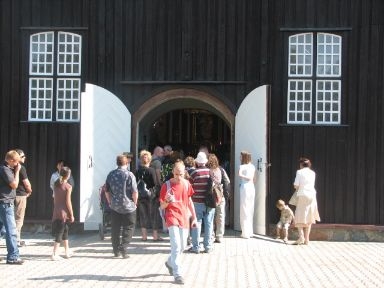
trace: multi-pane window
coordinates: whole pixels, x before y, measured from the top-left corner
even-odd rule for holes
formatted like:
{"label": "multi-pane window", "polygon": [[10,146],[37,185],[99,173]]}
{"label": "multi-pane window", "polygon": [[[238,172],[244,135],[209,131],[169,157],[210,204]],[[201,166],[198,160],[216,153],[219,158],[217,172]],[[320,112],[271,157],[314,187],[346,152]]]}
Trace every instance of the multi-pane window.
{"label": "multi-pane window", "polygon": [[289,41],[288,76],[287,122],[291,124],[340,124],[341,122],[341,53],[342,38],[338,35],[323,33],[304,33],[290,36]]}
{"label": "multi-pane window", "polygon": [[76,34],[64,32],[44,32],[31,35],[30,40],[29,98],[29,115],[28,117],[30,121],[80,121],[81,67],[81,36]]}

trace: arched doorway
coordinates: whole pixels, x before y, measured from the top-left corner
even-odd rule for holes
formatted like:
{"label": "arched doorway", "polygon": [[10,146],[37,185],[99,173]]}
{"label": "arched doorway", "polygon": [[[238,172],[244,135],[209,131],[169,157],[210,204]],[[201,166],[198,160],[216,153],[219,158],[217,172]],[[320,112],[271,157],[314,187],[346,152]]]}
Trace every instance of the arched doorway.
{"label": "arched doorway", "polygon": [[217,98],[205,92],[194,89],[173,89],[161,93],[154,96],[143,104],[132,116],[132,147],[135,152],[142,148],[151,149],[157,145],[161,145],[171,144],[178,148],[182,149],[187,153],[195,153],[199,145],[204,144],[208,146],[215,153],[225,149],[230,153],[233,141],[234,113],[221,101]]}
{"label": "arched doorway", "polygon": [[[169,143],[176,150],[182,150],[186,155],[196,156],[198,149],[200,145],[206,145],[214,153],[218,155],[222,164],[227,163],[227,170],[231,178],[233,178],[233,152],[235,116],[233,112],[218,98],[206,92],[195,89],[173,89],[157,94],[144,103],[132,116],[132,151],[137,152],[143,148],[151,150],[157,145],[163,146]],[[233,226],[233,213],[230,213],[230,225]]]}

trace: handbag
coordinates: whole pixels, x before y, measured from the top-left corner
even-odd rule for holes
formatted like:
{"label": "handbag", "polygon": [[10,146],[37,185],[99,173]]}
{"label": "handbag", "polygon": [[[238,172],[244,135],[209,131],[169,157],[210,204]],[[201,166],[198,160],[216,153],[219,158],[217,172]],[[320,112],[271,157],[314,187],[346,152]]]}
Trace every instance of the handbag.
{"label": "handbag", "polygon": [[137,187],[140,199],[151,199],[154,193],[153,193],[152,189],[148,188],[147,187],[147,186],[143,179],[141,179],[143,178],[139,179],[137,183]]}
{"label": "handbag", "polygon": [[295,206],[297,206],[298,199],[297,192],[296,190],[292,195],[289,201],[289,204]]}

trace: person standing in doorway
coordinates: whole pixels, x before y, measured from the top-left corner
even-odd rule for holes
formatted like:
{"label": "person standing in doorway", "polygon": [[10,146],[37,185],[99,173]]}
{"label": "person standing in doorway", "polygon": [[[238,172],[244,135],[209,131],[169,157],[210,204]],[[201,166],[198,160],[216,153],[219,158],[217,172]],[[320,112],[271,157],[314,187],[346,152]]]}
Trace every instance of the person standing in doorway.
{"label": "person standing in doorway", "polygon": [[16,196],[16,189],[19,183],[19,175],[21,167],[19,163],[20,157],[16,150],[12,150],[7,152],[5,158],[5,162],[0,165],[0,220],[3,224],[5,228],[5,235],[7,251],[7,264],[23,264],[24,262],[20,257],[17,242],[17,235],[14,211],[14,203]]}
{"label": "person standing in doorway", "polygon": [[[160,184],[156,182],[157,180],[154,169],[150,165],[152,157],[150,152],[146,150],[142,150],[140,153],[140,166],[136,172],[136,176],[138,183],[141,179],[145,184],[145,188],[151,190],[153,195],[150,197],[142,197],[139,192],[138,206],[139,220],[141,229],[142,237],[142,241],[147,241],[148,233],[148,229],[152,228],[153,241],[164,241],[160,236],[158,231],[162,229],[160,221],[159,204],[160,206],[158,193],[160,189]],[[140,185],[138,185],[138,189],[140,189]]]}
{"label": "person standing in doorway", "polygon": [[106,181],[106,197],[111,209],[111,238],[114,257],[119,257],[120,253],[123,258],[128,258],[128,247],[132,239],[136,222],[136,213],[138,197],[138,194],[136,178],[133,173],[128,170],[128,165],[129,161],[126,155],[118,155],[116,159],[117,168],[111,171],[108,175]]}
{"label": "person standing in doorway", "polygon": [[23,225],[25,214],[27,203],[27,198],[31,195],[32,191],[31,183],[29,181],[26,169],[24,165],[26,157],[24,152],[20,149],[16,149],[16,150],[20,157],[20,163],[21,169],[20,167],[19,181],[18,186],[16,190],[15,209],[15,216],[17,235],[17,239],[18,247],[24,247],[26,242],[21,240],[21,230]]}
{"label": "person standing in doorway", "polygon": [[219,166],[219,160],[215,154],[212,153],[208,155],[208,159],[207,166],[210,170],[210,176],[212,180],[215,185],[221,185],[223,194],[221,196],[221,200],[215,209],[215,215],[214,219],[215,227],[215,243],[221,243],[225,232],[225,208],[226,204],[225,193],[229,194],[228,193],[229,185],[230,181],[228,176],[223,168]]}
{"label": "person standing in doorway", "polygon": [[240,164],[238,175],[240,179],[240,224],[242,232],[241,235],[242,238],[249,239],[253,234],[253,225],[255,193],[255,166],[251,162],[251,154],[247,151],[242,151],[240,155]]}

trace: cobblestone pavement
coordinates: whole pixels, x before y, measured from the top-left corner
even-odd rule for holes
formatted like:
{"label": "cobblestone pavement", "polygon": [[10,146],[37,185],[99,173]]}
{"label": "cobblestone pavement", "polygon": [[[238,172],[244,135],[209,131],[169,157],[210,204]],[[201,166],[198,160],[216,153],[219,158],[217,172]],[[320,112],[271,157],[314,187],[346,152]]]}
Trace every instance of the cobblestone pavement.
{"label": "cobblestone pavement", "polygon": [[[287,245],[280,241],[262,236],[256,236],[248,240],[239,238],[239,232],[229,231],[221,244],[215,244],[212,254],[183,254],[183,260],[185,287],[338,287],[382,287],[384,282],[384,243],[374,242],[335,242],[313,241],[308,245]],[[66,287],[174,287],[179,285],[173,284],[173,277],[169,275],[164,263],[170,250],[168,238],[163,242],[141,241],[137,230],[128,259],[113,259],[110,238],[101,241],[97,233],[84,233],[70,236],[70,244],[75,254],[73,258],[54,261],[49,260],[53,243],[50,234],[24,234],[28,246],[20,248],[22,257],[26,262],[22,265],[6,265],[4,259],[6,251],[4,240],[0,245],[0,255],[3,259],[0,263],[0,288],[37,287],[41,288]]]}

